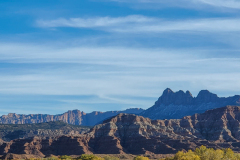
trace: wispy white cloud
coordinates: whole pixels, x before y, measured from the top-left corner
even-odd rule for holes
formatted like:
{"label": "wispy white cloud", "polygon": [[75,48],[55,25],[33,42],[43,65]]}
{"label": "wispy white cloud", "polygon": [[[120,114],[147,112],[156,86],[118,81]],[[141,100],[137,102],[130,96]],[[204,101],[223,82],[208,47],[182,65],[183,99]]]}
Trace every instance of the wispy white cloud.
{"label": "wispy white cloud", "polygon": [[240,8],[240,4],[239,0],[196,0],[202,3],[214,6],[223,7],[231,8],[235,8],[239,9]]}
{"label": "wispy white cloud", "polygon": [[138,15],[139,16],[135,16],[119,17],[113,18],[115,17],[108,17],[86,18],[72,18],[68,19],[46,20],[41,20],[37,21],[37,25],[40,27],[52,28],[63,27],[86,28],[90,28],[98,30],[102,30],[108,32],[132,33],[152,33],[175,32],[210,32],[214,33],[219,32],[236,32],[240,31],[240,18],[220,18],[198,19],[174,20],[167,20],[151,17],[142,16]]}
{"label": "wispy white cloud", "polygon": [[151,18],[143,16],[137,15],[129,15],[131,16],[112,18],[114,17],[104,17],[86,18],[72,18],[68,19],[62,18],[54,20],[47,21],[43,20],[39,20],[37,21],[37,25],[41,27],[67,27],[86,28],[107,27],[112,26],[117,26],[125,24],[138,23],[146,23],[151,22],[156,20],[155,18]]}
{"label": "wispy white cloud", "polygon": [[[180,55],[175,54],[176,51],[172,50],[160,49],[145,49],[143,48],[139,50],[134,48],[114,47],[90,47],[92,46],[84,47],[85,46],[77,47],[55,47],[36,45],[14,44],[6,44],[2,43],[0,46],[0,60],[5,61],[16,63],[73,63],[86,64],[105,65],[109,65],[131,67],[153,67],[159,63],[167,60],[171,60],[172,57],[187,57],[189,52],[190,51],[185,51]],[[148,54],[147,60],[143,64],[142,60],[146,60],[146,54]],[[152,62],[157,59],[159,60],[154,63]],[[139,61],[135,60],[136,56]]]}
{"label": "wispy white cloud", "polygon": [[[21,68],[21,72],[12,75],[7,72],[2,71],[0,75],[0,82],[1,84],[0,93],[13,93],[59,95],[96,95],[104,97],[106,95],[120,95],[153,96],[159,91],[159,88],[164,88],[174,82],[175,85],[184,82],[191,84],[192,80],[200,82],[211,81],[221,82],[227,79],[235,82],[239,73],[233,72],[240,68],[239,62],[239,57],[225,58],[210,58],[202,57],[201,54],[214,53],[219,52],[212,50],[207,51],[195,49],[187,50],[175,49],[177,50],[157,49],[129,48],[105,47],[75,47],[71,48],[65,47],[58,48],[55,46],[39,46],[20,44],[2,44],[0,47],[0,61],[15,64],[22,64],[31,63],[32,66],[37,63],[44,67],[36,68]],[[50,68],[45,65],[46,63],[52,64]],[[234,90],[239,87],[231,87]],[[58,66],[54,64],[63,64]],[[230,83],[235,85],[237,83]],[[206,86],[210,88],[213,86]]]}
{"label": "wispy white cloud", "polygon": [[152,7],[160,7],[168,6],[169,7],[174,7],[193,8],[200,8],[206,6],[218,7],[223,8],[229,8],[240,9],[240,2],[237,0],[177,0],[179,1],[174,0],[170,0],[166,1],[162,0],[137,0],[139,1],[131,0],[111,0],[111,1],[123,3],[127,3],[135,5],[144,4],[140,6],[143,7],[147,5],[146,4],[152,5]]}
{"label": "wispy white cloud", "polygon": [[[239,56],[216,58],[208,57],[203,55],[218,53],[218,50],[205,50],[193,49],[187,50],[175,49],[155,49],[133,48],[105,47],[70,47],[44,46],[29,44],[0,43],[0,61],[12,65],[6,70],[0,67],[0,94],[7,95],[94,95],[99,98],[96,103],[112,104],[115,103],[123,106],[140,107],[148,108],[154,103],[148,100],[142,100],[138,102],[135,98],[131,100],[131,96],[142,97],[157,97],[161,95],[163,89],[169,87],[175,90],[184,89],[190,89],[195,96],[200,89],[208,89],[217,93],[225,92],[237,94],[240,89],[240,85],[239,81],[240,75],[237,71],[240,69]],[[86,101],[78,101],[65,99],[63,109],[71,107],[88,105]],[[97,108],[92,107],[92,110],[106,110]],[[230,52],[226,51],[224,54]]]}

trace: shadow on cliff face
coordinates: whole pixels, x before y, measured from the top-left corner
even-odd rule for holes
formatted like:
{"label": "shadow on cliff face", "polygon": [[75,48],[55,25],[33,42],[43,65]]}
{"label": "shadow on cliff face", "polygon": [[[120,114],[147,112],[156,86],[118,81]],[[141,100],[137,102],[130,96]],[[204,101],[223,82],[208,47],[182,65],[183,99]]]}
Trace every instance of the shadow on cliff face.
{"label": "shadow on cliff face", "polygon": [[6,154],[10,153],[42,156],[43,157],[47,155],[79,155],[85,153],[92,154],[173,154],[180,150],[195,150],[197,147],[202,145],[216,149],[221,148],[230,148],[240,153],[240,107],[236,106],[226,106],[226,107],[210,110],[202,114],[195,114],[191,116],[186,116],[181,119],[161,120],[153,120],[140,116],[128,114],[120,114],[112,118],[105,121],[101,124],[94,126],[89,132],[75,136],[57,136],[53,138],[41,138],[37,137],[25,139],[19,139],[3,143],[0,148],[1,154]]}

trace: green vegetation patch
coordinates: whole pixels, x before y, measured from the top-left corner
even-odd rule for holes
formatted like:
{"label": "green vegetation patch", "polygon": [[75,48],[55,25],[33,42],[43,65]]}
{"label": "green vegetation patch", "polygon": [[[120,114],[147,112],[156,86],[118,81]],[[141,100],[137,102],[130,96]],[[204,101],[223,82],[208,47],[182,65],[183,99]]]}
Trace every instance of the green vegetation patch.
{"label": "green vegetation patch", "polygon": [[218,149],[214,150],[213,148],[206,148],[205,146],[201,146],[194,151],[190,150],[188,152],[184,153],[183,151],[178,151],[180,152],[176,153],[174,157],[161,159],[162,160],[240,160],[240,154],[236,153],[235,153],[230,149]]}
{"label": "green vegetation patch", "polygon": [[23,137],[25,138],[29,136],[33,136],[36,135],[38,130],[56,130],[73,131],[87,131],[92,127],[68,124],[62,121],[52,121],[50,122],[42,123],[24,124],[0,124],[0,138],[6,141],[9,141],[14,139],[23,138]]}
{"label": "green vegetation patch", "polygon": [[0,132],[5,131],[15,131],[19,130],[26,131],[30,130],[45,129],[60,129],[67,128],[78,129],[76,128],[85,129],[89,129],[92,127],[84,126],[74,125],[66,123],[62,121],[49,121],[51,122],[41,123],[24,124],[0,124]]}

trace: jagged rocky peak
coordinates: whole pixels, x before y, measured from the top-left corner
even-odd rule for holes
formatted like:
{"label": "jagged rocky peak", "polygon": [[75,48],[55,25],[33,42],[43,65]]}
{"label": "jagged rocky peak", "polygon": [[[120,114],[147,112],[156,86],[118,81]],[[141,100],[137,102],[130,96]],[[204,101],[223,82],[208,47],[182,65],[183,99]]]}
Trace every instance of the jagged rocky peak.
{"label": "jagged rocky peak", "polygon": [[188,96],[193,97],[190,91],[187,90],[186,93]]}
{"label": "jagged rocky peak", "polygon": [[163,96],[172,95],[174,92],[169,88],[165,89],[163,92]]}
{"label": "jagged rocky peak", "polygon": [[179,105],[182,104],[188,104],[192,103],[193,98],[191,93],[188,91],[185,93],[184,91],[180,90],[176,92],[174,92],[169,88],[168,88],[164,90],[162,96],[158,99],[159,100],[155,103],[168,105],[173,104]]}
{"label": "jagged rocky peak", "polygon": [[197,103],[201,103],[216,102],[219,98],[217,95],[212,93],[207,90],[201,90],[197,96],[198,97],[193,97],[189,90],[185,92],[181,90],[180,90],[176,92],[173,92],[170,88],[166,88],[168,89],[165,89],[161,97],[158,99],[157,104],[161,104],[168,105],[172,104],[177,105],[187,105]]}
{"label": "jagged rocky peak", "polygon": [[212,93],[207,90],[201,90],[197,96],[196,98],[196,102],[202,103],[215,102],[220,98],[215,94]]}
{"label": "jagged rocky peak", "polygon": [[211,109],[218,108],[229,105],[238,106],[240,106],[240,95],[236,95],[231,97],[219,97],[215,94],[207,90],[202,90],[198,93],[197,97],[193,97],[191,93],[188,91],[185,92],[181,90],[174,93],[171,89],[167,88],[163,93],[161,97],[156,101],[154,105],[141,113],[140,115],[153,119],[177,119],[181,118],[185,116],[191,115],[195,113],[202,113],[206,111]]}

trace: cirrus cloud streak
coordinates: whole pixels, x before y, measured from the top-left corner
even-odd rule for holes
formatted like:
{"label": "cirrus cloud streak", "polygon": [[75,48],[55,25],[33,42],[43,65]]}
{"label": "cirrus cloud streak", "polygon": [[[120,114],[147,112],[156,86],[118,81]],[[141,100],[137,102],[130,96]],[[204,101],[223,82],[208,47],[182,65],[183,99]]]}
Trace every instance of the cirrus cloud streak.
{"label": "cirrus cloud streak", "polygon": [[240,2],[237,0],[178,0],[176,3],[176,0],[167,0],[169,1],[161,0],[137,0],[139,1],[131,0],[109,0],[112,1],[122,3],[127,3],[133,5],[138,5],[136,6],[142,5],[140,6],[141,8],[150,7],[145,5],[147,4],[155,8],[156,7],[161,7],[159,8],[166,7],[172,7],[191,8],[204,8],[207,6],[209,6],[217,8],[225,8],[240,9]]}
{"label": "cirrus cloud streak", "polygon": [[218,18],[196,19],[172,20],[167,20],[153,17],[149,17],[138,15],[130,15],[132,16],[120,17],[106,17],[84,18],[71,18],[69,19],[63,18],[52,20],[37,20],[36,24],[38,27],[49,28],[55,28],[64,27],[77,28],[81,29],[86,28],[97,30],[101,30],[106,32],[127,33],[152,33],[175,32],[210,32],[214,33],[219,32],[240,32],[240,18]]}

